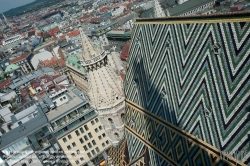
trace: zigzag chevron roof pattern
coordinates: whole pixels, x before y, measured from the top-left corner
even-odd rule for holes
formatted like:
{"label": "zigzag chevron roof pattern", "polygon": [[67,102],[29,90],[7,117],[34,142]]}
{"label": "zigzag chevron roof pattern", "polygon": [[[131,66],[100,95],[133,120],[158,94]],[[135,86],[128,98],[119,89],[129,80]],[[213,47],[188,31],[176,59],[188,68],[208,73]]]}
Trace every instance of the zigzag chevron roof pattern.
{"label": "zigzag chevron roof pattern", "polygon": [[[227,21],[220,22],[221,16],[212,19],[206,18],[202,21],[192,21],[192,18],[186,18],[182,24],[181,21],[169,24],[167,20],[154,23],[154,20],[140,21],[135,24],[129,58],[126,77],[124,83],[126,99],[135,103],[149,111],[155,115],[188,132],[222,151],[227,152],[241,151],[245,153],[245,157],[240,160],[246,163],[250,163],[249,138],[250,132],[250,128],[247,109],[250,105],[250,40],[250,26],[249,17],[239,18],[235,20],[231,19],[236,16],[227,16]],[[130,141],[135,141],[127,134],[127,143],[129,148]],[[129,157],[136,158],[133,154],[132,150]],[[170,22],[175,22],[172,18]],[[185,21],[191,21],[185,24]]]}

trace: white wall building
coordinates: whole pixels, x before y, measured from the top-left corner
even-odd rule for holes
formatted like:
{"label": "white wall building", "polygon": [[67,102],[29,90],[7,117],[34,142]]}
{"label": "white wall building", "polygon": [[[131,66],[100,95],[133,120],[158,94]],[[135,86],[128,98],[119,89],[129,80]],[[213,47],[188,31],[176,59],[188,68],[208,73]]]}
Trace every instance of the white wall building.
{"label": "white wall building", "polygon": [[39,63],[39,61],[43,61],[49,59],[51,59],[53,56],[51,52],[47,51],[42,51],[44,52],[41,52],[37,54],[34,55],[31,60],[31,63],[36,70],[37,68],[37,67]]}
{"label": "white wall building", "polygon": [[177,0],[177,3],[180,4],[184,3],[185,2],[189,0]]}
{"label": "white wall building", "polygon": [[123,12],[125,8],[126,10],[126,7],[121,5],[121,6],[118,7],[113,9],[111,12],[113,17],[117,17],[120,16]]}
{"label": "white wall building", "polygon": [[10,37],[2,41],[3,46],[8,45],[15,42],[23,39],[24,38],[20,35],[16,35],[11,37]]}
{"label": "white wall building", "polygon": [[61,58],[58,51],[60,47],[61,46],[56,46],[58,47],[53,48],[53,52],[54,54],[57,58]]}

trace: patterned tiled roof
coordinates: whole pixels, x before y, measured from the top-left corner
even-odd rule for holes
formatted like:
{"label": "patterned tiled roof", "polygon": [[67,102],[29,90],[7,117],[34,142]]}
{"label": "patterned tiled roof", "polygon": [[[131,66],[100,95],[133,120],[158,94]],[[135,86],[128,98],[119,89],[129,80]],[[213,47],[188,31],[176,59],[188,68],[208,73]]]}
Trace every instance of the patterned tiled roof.
{"label": "patterned tiled roof", "polygon": [[[151,165],[249,165],[250,161],[249,142],[249,133],[250,129],[249,120],[249,80],[250,72],[249,68],[250,42],[250,17],[249,12],[237,12],[212,15],[204,15],[198,16],[139,19],[134,24],[132,41],[129,54],[127,71],[125,79],[124,90],[126,98],[126,135],[130,160],[132,160],[140,155],[144,146],[149,147]],[[237,156],[244,151],[244,157]],[[230,160],[225,159],[230,152]]]}

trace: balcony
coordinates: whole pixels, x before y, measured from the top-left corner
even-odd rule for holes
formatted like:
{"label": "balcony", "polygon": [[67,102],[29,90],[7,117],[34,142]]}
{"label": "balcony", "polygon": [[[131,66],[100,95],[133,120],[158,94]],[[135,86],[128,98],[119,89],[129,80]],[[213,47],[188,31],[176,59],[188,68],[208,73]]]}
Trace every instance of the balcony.
{"label": "balcony", "polygon": [[86,105],[86,106],[81,107],[74,111],[70,113],[58,120],[52,123],[52,125],[54,129],[54,130],[58,130],[71,123],[83,116],[83,115],[88,113],[94,110],[94,108],[90,107]]}
{"label": "balcony", "polygon": [[60,137],[60,136],[65,134],[69,132],[79,126],[87,121],[91,118],[96,116],[97,115],[93,108],[92,109],[91,108],[89,112],[88,110],[88,113],[83,116],[83,115],[78,117],[73,120],[75,121],[69,121],[71,122],[64,125],[65,126],[58,128],[60,129],[55,130],[55,135],[56,137]]}

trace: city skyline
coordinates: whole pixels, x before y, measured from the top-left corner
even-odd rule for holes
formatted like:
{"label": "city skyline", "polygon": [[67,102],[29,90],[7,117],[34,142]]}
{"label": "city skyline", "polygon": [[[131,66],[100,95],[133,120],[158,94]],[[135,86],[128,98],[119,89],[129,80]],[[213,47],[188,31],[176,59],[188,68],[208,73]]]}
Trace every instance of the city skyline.
{"label": "city skyline", "polygon": [[246,166],[250,164],[250,102],[249,85],[250,69],[249,65],[250,53],[250,0],[233,1],[223,0],[82,0],[0,0],[0,155],[0,166],[139,166],[158,166],[181,165],[186,166],[235,165]]}

